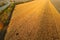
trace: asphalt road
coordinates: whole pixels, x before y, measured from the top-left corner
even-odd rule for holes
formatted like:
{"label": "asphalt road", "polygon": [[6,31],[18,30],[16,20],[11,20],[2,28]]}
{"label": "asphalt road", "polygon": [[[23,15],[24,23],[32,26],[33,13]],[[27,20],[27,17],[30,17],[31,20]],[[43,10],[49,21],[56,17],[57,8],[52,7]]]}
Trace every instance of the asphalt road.
{"label": "asphalt road", "polygon": [[59,22],[60,18],[60,14],[59,13],[52,4],[50,0],[34,0],[36,1],[32,1],[27,3],[16,5],[15,9],[12,16],[11,21],[7,30],[6,37],[5,35],[5,40],[60,40],[60,31],[58,30],[60,30],[59,26],[60,27],[59,23],[60,25],[60,20]]}

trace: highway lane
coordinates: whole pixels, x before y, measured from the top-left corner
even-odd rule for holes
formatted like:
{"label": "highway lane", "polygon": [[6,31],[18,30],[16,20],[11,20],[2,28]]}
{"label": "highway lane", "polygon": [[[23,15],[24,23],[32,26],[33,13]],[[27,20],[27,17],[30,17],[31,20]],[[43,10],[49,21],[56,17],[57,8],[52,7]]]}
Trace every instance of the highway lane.
{"label": "highway lane", "polygon": [[[57,20],[55,20],[55,18],[58,19],[56,15],[59,15],[60,16],[56,9],[54,8],[54,6],[52,6],[51,1],[48,0],[36,0],[31,2],[25,3],[23,4],[16,5],[15,10],[14,11],[11,19],[11,21],[7,30],[8,30],[5,37],[5,40],[60,40],[59,38],[60,38],[59,33],[57,29],[58,26],[57,27],[58,23]],[[54,14],[54,13],[56,13]],[[52,7],[51,7],[52,6]],[[54,15],[55,15],[55,16]],[[60,18],[60,17],[59,18]]]}

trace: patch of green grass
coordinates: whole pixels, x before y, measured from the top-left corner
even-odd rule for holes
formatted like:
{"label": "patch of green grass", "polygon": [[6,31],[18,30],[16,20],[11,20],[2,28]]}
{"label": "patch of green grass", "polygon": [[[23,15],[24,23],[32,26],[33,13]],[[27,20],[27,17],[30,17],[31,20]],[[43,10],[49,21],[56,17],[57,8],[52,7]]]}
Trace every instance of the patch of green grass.
{"label": "patch of green grass", "polygon": [[0,16],[0,22],[4,23],[3,24],[3,27],[0,31],[0,40],[4,40],[4,39],[8,26],[9,23],[12,15],[13,9],[14,11],[15,4],[13,3],[11,3],[9,7],[3,11],[3,12]]}
{"label": "patch of green grass", "polygon": [[14,3],[11,3],[9,7],[6,9],[4,11],[0,16],[0,21],[2,21],[5,25],[4,26],[9,24],[10,18],[11,20],[12,13],[14,9],[15,5]]}

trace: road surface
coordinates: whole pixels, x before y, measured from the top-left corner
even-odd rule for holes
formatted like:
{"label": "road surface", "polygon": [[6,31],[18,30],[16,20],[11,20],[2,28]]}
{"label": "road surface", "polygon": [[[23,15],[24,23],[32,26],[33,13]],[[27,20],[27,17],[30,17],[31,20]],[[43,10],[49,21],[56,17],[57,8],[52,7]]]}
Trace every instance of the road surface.
{"label": "road surface", "polygon": [[58,11],[57,11],[53,5],[50,0],[35,0],[27,3],[16,5],[15,9],[12,16],[11,21],[7,30],[6,37],[5,35],[5,40],[60,40],[60,32],[59,29],[60,31],[59,25],[60,27],[59,23],[60,25],[60,20],[59,22],[60,18],[60,15]]}

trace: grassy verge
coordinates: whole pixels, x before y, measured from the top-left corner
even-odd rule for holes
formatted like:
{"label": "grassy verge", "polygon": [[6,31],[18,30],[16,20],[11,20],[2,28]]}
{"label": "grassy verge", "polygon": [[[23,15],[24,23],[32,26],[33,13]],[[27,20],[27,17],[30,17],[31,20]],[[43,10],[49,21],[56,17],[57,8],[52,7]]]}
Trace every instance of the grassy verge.
{"label": "grassy verge", "polygon": [[0,11],[0,15],[4,13],[3,12],[10,6],[7,7],[3,10]]}
{"label": "grassy verge", "polygon": [[8,25],[10,21],[12,15],[13,9],[14,11],[15,4],[13,3],[12,2],[8,8],[4,10],[3,14],[0,15],[0,25],[2,23],[3,26],[0,26],[2,29],[0,31],[0,40],[4,40],[4,37],[8,27]]}
{"label": "grassy verge", "polygon": [[9,24],[6,22],[11,19],[10,18],[14,9],[15,5],[14,3],[11,3],[9,7],[6,9],[4,11],[0,16],[0,21],[4,23],[5,25]]}

